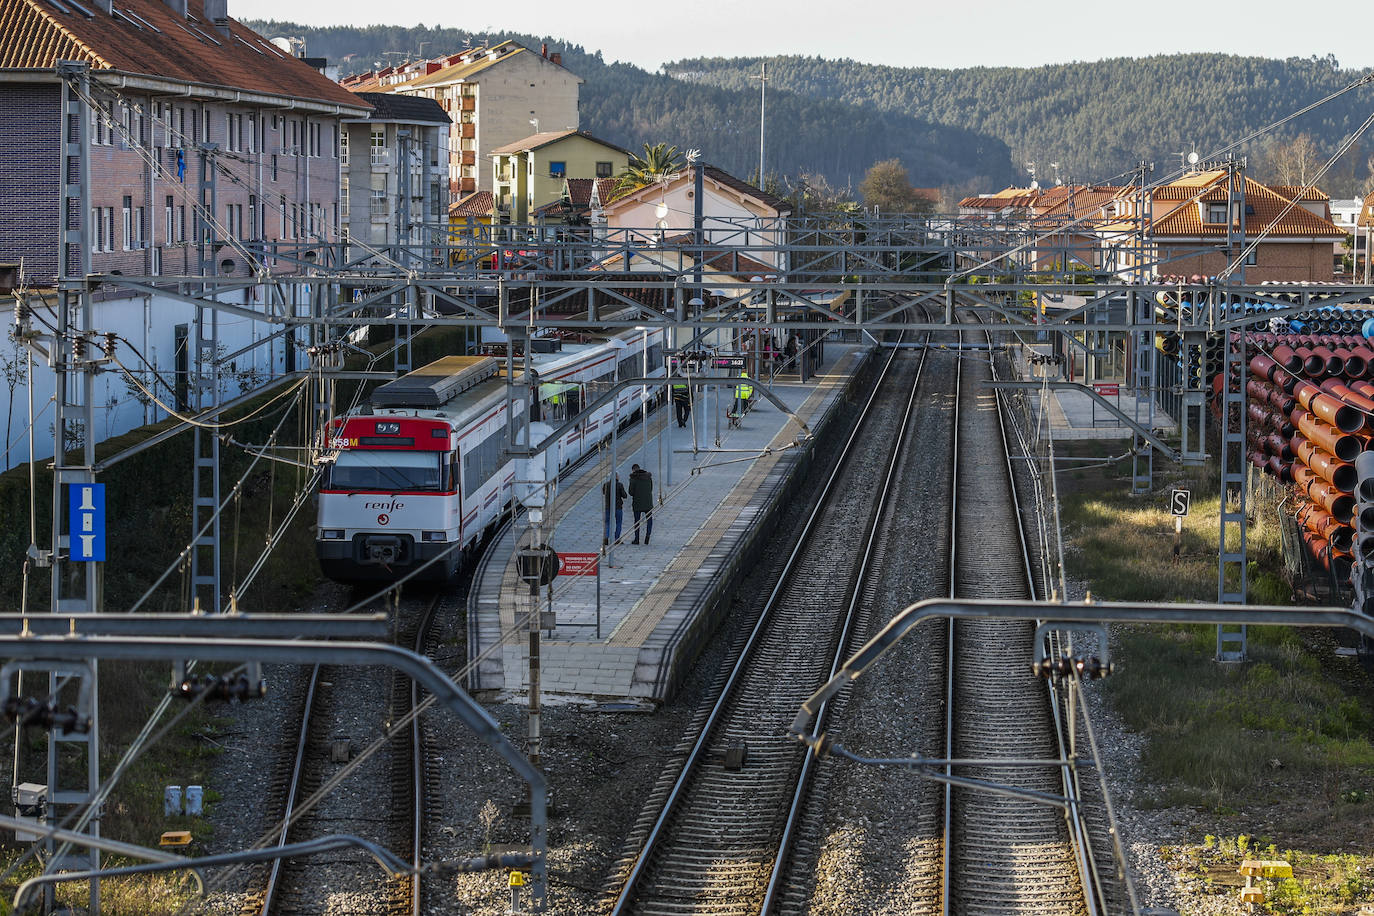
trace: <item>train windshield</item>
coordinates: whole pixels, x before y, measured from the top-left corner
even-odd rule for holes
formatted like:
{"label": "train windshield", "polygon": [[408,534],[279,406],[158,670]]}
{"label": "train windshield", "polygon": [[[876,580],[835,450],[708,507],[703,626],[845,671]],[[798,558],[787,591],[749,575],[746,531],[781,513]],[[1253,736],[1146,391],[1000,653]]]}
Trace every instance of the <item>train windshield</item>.
{"label": "train windshield", "polygon": [[381,491],[438,491],[442,489],[442,452],[352,450],[340,451],[332,467],[326,488],[340,490]]}

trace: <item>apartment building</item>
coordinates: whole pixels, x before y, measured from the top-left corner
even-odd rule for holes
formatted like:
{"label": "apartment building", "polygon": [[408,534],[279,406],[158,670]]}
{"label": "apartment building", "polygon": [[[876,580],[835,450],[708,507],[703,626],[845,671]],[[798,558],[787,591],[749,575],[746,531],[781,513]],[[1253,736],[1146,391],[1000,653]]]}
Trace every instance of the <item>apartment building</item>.
{"label": "apartment building", "polygon": [[579,85],[584,81],[563,67],[559,53],[550,53],[545,45],[538,54],[511,40],[475,48],[431,60],[412,63],[346,78],[341,85],[356,92],[381,91],[428,97],[439,103],[452,120],[449,168],[450,204],[472,192],[493,190],[490,159],[493,150],[541,131],[576,130],[579,125]]}
{"label": "apartment building", "polygon": [[343,240],[358,244],[350,245],[350,257],[365,257],[369,248],[397,245],[408,246],[410,256],[432,257],[434,244],[445,246],[447,233],[449,116],[433,99],[376,92],[355,93],[373,108],[368,117],[344,121],[340,150]]}
{"label": "apartment building", "polygon": [[[340,130],[343,119],[366,116],[370,105],[230,18],[225,0],[38,0],[0,0],[0,265],[10,265],[16,284],[37,290],[56,286],[59,246],[64,232],[83,231],[86,251],[68,251],[83,271],[145,280],[141,292],[107,282],[95,293],[97,330],[117,334],[137,347],[142,360],[129,357],[158,400],[141,397],[120,373],[103,373],[97,381],[99,439],[166,416],[162,407],[237,395],[296,365],[296,343],[274,325],[248,317],[264,309],[262,288],[250,285],[220,298],[242,308],[233,320],[216,321],[213,330],[195,327],[195,306],[157,290],[171,286],[170,278],[212,274],[245,277],[262,267],[289,272],[310,259],[281,257],[280,245],[302,253],[309,243],[337,241],[340,227]],[[83,148],[90,179],[80,213],[59,214],[62,144]],[[79,97],[86,115],[84,147],[76,124],[62,115],[64,84],[55,67],[61,61],[77,61],[89,68],[89,95]],[[216,390],[206,391],[204,379],[191,379],[191,340],[212,330],[226,359],[215,367]],[[288,308],[308,309],[305,284],[288,289]],[[45,379],[35,376],[35,394],[43,401]]]}

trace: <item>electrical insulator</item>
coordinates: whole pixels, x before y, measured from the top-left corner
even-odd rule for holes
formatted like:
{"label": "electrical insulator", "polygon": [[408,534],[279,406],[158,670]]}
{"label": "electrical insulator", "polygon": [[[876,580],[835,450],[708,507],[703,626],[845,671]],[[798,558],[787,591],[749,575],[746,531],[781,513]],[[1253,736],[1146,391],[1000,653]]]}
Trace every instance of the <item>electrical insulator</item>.
{"label": "electrical insulator", "polygon": [[71,351],[73,359],[77,361],[82,361],[85,357],[85,353],[86,343],[85,338],[81,336],[76,336],[72,341]]}

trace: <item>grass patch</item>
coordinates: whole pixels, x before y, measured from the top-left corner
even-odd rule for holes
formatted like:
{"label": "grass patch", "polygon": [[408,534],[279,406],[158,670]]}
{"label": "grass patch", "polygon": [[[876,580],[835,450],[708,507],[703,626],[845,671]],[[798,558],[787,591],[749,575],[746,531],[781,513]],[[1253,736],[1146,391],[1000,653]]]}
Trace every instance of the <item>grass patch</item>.
{"label": "grass patch", "polygon": [[[1196,805],[1224,815],[1253,805],[1293,801],[1323,808],[1330,817],[1354,823],[1370,815],[1365,802],[1347,803],[1352,793],[1362,799],[1374,773],[1374,710],[1368,680],[1350,661],[1335,659],[1321,633],[1284,628],[1250,627],[1246,664],[1216,664],[1216,628],[1212,626],[1116,627],[1113,657],[1119,669],[1103,688],[1128,727],[1147,738],[1141,769],[1155,786],[1153,802],[1160,805]],[[1220,498],[1216,474],[1203,471],[1156,483],[1156,492],[1139,498],[1129,495],[1129,473],[1114,466],[1059,474],[1061,513],[1068,550],[1068,574],[1105,600],[1216,601]],[[1292,592],[1283,577],[1277,517],[1272,506],[1252,505],[1248,537],[1250,596],[1254,603],[1289,604]],[[1192,489],[1192,513],[1184,520],[1179,557],[1174,558],[1174,522],[1168,510],[1167,493],[1174,485]],[[1083,455],[1099,444],[1069,443]]]}
{"label": "grass patch", "polygon": [[1259,912],[1289,915],[1359,913],[1362,905],[1374,899],[1374,875],[1365,856],[1353,854],[1316,854],[1297,849],[1282,848],[1266,838],[1242,835],[1231,837],[1206,836],[1201,844],[1163,848],[1161,852],[1171,866],[1198,878],[1211,894],[1235,898],[1246,881],[1237,871],[1244,859],[1274,859],[1287,861],[1293,868],[1293,878],[1256,881],[1267,897],[1258,908]]}

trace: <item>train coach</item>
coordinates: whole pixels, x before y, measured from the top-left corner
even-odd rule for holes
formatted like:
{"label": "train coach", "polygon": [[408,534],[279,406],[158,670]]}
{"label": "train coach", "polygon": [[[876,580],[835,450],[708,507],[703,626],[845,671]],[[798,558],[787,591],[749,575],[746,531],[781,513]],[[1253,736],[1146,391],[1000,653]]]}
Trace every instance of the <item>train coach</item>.
{"label": "train coach", "polygon": [[[493,356],[448,356],[376,388],[368,405],[331,422],[328,444],[332,454],[319,491],[316,535],[317,553],[325,575],[342,582],[400,578],[428,562],[423,578],[446,579],[455,573],[464,556],[510,507],[516,495],[517,465],[510,452],[511,443],[538,442],[620,380],[664,374],[662,329],[639,329],[579,341],[534,338],[529,356],[534,377],[524,377],[522,355],[516,387],[508,394],[503,360]],[[564,468],[611,435],[615,426],[662,392],[630,386],[566,433],[540,458],[546,467]]]}

